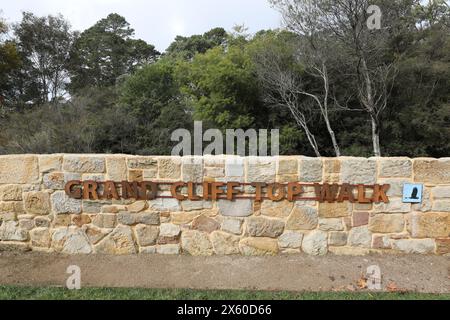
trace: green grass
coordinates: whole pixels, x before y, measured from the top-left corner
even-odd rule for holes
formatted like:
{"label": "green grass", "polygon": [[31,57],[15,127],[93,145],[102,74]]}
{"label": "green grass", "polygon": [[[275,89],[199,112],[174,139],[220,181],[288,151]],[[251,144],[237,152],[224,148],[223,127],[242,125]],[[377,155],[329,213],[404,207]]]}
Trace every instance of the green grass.
{"label": "green grass", "polygon": [[322,293],[306,292],[301,293],[287,292],[251,291],[227,290],[200,290],[178,289],[148,289],[98,288],[86,288],[79,290],[69,290],[64,288],[50,287],[31,287],[9,286],[0,286],[0,300],[113,300],[185,300],[189,299],[196,300],[450,300],[450,294],[435,295],[431,294],[409,293],[379,293],[357,292],[326,292]]}

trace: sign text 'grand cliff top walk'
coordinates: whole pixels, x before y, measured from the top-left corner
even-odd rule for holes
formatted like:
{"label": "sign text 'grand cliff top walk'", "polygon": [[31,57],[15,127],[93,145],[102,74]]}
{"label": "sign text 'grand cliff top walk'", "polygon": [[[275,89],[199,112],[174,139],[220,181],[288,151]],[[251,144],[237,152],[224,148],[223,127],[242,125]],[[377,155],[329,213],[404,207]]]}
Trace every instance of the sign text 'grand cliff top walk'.
{"label": "sign text 'grand cliff top walk'", "polygon": [[[152,200],[158,198],[172,198],[182,201],[186,200],[195,201],[216,201],[222,199],[232,201],[243,199],[251,199],[259,202],[264,200],[277,201],[287,200],[294,201],[312,200],[331,203],[348,201],[354,203],[390,203],[386,192],[391,188],[389,184],[360,185],[342,184],[304,184],[295,182],[287,183],[263,183],[257,182],[251,183],[229,182],[205,182],[201,183],[187,182],[155,182],[149,181],[135,182],[123,181],[119,182],[109,181],[102,182],[73,180],[68,182],[65,186],[65,192],[71,198],[89,200],[106,200],[110,199],[119,200],[123,199]],[[168,185],[170,189],[170,195],[159,195],[161,185]],[[314,196],[304,196],[305,188],[313,188]]]}

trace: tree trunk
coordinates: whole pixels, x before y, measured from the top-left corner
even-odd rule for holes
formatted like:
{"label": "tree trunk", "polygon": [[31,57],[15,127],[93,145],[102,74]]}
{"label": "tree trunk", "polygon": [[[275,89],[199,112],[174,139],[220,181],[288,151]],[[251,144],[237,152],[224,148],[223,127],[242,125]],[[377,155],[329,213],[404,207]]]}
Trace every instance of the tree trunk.
{"label": "tree trunk", "polygon": [[336,157],[340,157],[341,155],[340,149],[336,139],[335,134],[327,117],[326,119],[325,123],[326,122],[327,129],[331,138],[332,142]]}
{"label": "tree trunk", "polygon": [[313,149],[315,153],[316,157],[321,157],[317,143],[314,136],[309,130],[308,128],[304,128],[306,134],[309,142]]}
{"label": "tree trunk", "polygon": [[365,59],[362,56],[361,63],[362,67],[361,69],[365,84],[366,88],[366,98],[365,96],[366,101],[365,105],[368,112],[371,118],[372,130],[372,138],[374,155],[377,157],[381,157],[380,140],[379,134],[380,130],[379,121],[376,115],[377,107],[374,100],[373,93],[372,83],[367,66]]}
{"label": "tree trunk", "polygon": [[374,154],[377,157],[381,157],[380,139],[379,136],[379,126],[378,122],[376,118],[372,116],[371,118],[372,126],[372,138]]}

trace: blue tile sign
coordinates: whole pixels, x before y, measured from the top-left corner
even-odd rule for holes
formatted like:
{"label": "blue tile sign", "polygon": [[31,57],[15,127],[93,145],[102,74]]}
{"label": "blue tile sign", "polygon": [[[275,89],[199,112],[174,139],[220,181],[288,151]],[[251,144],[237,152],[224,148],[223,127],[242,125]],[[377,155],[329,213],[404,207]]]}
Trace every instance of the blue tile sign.
{"label": "blue tile sign", "polygon": [[422,203],[423,185],[421,184],[404,184],[403,193],[403,202],[406,203]]}

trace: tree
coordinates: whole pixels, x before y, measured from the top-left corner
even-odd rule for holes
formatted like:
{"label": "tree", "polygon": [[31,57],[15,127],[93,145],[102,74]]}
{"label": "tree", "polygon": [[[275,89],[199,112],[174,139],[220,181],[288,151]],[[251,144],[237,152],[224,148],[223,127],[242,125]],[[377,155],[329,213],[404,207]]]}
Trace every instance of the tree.
{"label": "tree", "polygon": [[11,78],[12,72],[18,69],[20,66],[21,61],[15,44],[11,41],[4,41],[3,36],[8,32],[8,26],[4,22],[0,20],[0,116],[1,118],[4,109],[9,103],[10,96],[9,93],[13,85]]}
{"label": "tree", "polygon": [[[204,129],[213,128],[220,128],[224,134],[226,129],[267,129],[280,128],[281,154],[298,153],[307,154],[311,153],[307,146],[305,135],[297,129],[290,116],[290,111],[286,108],[275,108],[264,101],[264,90],[258,78],[258,69],[254,62],[254,54],[258,49],[258,44],[249,36],[245,34],[245,29],[237,27],[234,35],[230,35],[224,44],[211,49],[203,53],[196,54],[193,59],[187,61],[179,62],[176,71],[177,77],[182,85],[181,89],[186,99],[186,105],[192,107],[194,119],[203,121]],[[266,34],[266,31],[260,31],[258,35]]]}
{"label": "tree", "polygon": [[99,89],[91,88],[67,101],[41,105],[39,108],[34,108],[23,111],[15,111],[9,112],[7,117],[1,122],[0,139],[0,154],[35,153],[135,153],[135,133],[136,119],[128,114],[125,110],[117,105],[117,94],[115,88]]}
{"label": "tree", "polygon": [[190,60],[198,53],[204,53],[208,50],[221,45],[225,43],[228,37],[226,31],[222,28],[214,28],[207,32],[202,35],[194,35],[189,37],[177,36],[174,42],[167,48],[166,53],[168,55],[175,58],[180,58],[184,60]]}
{"label": "tree", "polygon": [[286,31],[270,32],[256,38],[257,47],[254,51],[254,57],[260,80],[265,89],[266,97],[273,104],[288,108],[298,124],[305,132],[309,142],[317,155],[321,154],[315,137],[308,124],[316,113],[320,114],[326,126],[336,156],[342,155],[331,122],[331,112],[336,109],[332,84],[333,80],[328,64],[333,58],[328,54],[332,46],[331,41],[322,35],[320,39],[296,35]]}
{"label": "tree", "polygon": [[91,86],[96,87],[104,87],[115,85],[120,78],[124,76],[132,73],[143,65],[156,61],[159,55],[154,46],[146,43],[145,41],[133,39],[134,31],[124,17],[117,14],[110,14],[105,18],[98,21],[95,25],[81,33],[75,42],[70,53],[70,63],[69,67],[71,82],[70,86],[71,92],[75,93],[81,89]]}
{"label": "tree", "polygon": [[171,154],[171,147],[169,143],[171,134],[175,130],[179,128],[189,129],[193,125],[191,116],[185,105],[181,95],[179,85],[174,72],[175,64],[173,60],[166,58],[162,58],[156,63],[147,65],[125,80],[121,90],[120,102],[119,107],[125,111],[127,115],[136,119],[136,124],[133,129],[134,151],[140,154]]}
{"label": "tree", "polygon": [[[340,1],[320,0],[270,0],[281,12],[289,29],[301,36],[312,37],[323,35],[331,35],[343,55],[341,59],[341,70],[353,70],[351,79],[357,89],[360,105],[367,113],[371,119],[373,151],[376,156],[381,156],[380,138],[381,118],[387,106],[396,72],[395,63],[397,57],[393,56],[387,57],[385,49],[388,42],[397,31],[399,21],[401,21],[399,13],[403,14],[411,8],[410,1],[399,0],[395,1],[381,1],[383,16],[383,28],[376,30],[368,28],[367,23],[369,16],[368,9],[371,4],[369,0],[344,0]],[[321,52],[321,56],[325,56],[325,50],[315,50]]]}
{"label": "tree", "polygon": [[304,92],[302,88],[300,75],[301,75],[303,67],[296,59],[296,50],[297,46],[294,43],[298,40],[296,36],[287,32],[275,33],[270,32],[259,37],[254,44],[253,55],[259,80],[263,88],[263,94],[266,103],[275,107],[287,108],[297,124],[304,132],[310,145],[313,149],[316,156],[321,157],[320,149],[315,136],[311,129],[311,122],[314,116],[313,111],[313,107],[310,100],[302,98]]}
{"label": "tree", "polygon": [[14,26],[14,32],[16,39],[18,50],[23,61],[21,72],[17,75],[19,87],[16,91],[19,96],[22,95],[29,101],[39,103],[44,103],[50,101],[56,101],[64,96],[66,87],[68,81],[67,68],[69,56],[69,52],[74,39],[74,35],[70,30],[70,25],[61,15],[55,16],[38,17],[28,11],[23,13],[22,21]]}
{"label": "tree", "polygon": [[183,90],[193,107],[195,119],[204,120],[217,128],[224,129],[241,128],[245,129],[265,124],[267,114],[262,103],[256,74],[253,69],[251,57],[246,50],[246,45],[230,45],[225,48],[221,47],[216,47],[203,54],[197,54],[191,62],[187,62],[177,69],[183,85]]}
{"label": "tree", "polygon": [[412,26],[407,33],[391,42],[390,47],[392,51],[402,50],[402,58],[398,65],[398,74],[393,90],[391,101],[392,106],[387,111],[384,120],[385,139],[390,139],[386,152],[390,155],[407,155],[411,157],[423,156],[446,157],[450,151],[450,142],[448,138],[450,134],[450,93],[448,89],[450,85],[450,11],[442,8],[447,6],[440,1],[433,1],[426,5],[414,5],[413,14],[409,17]]}

